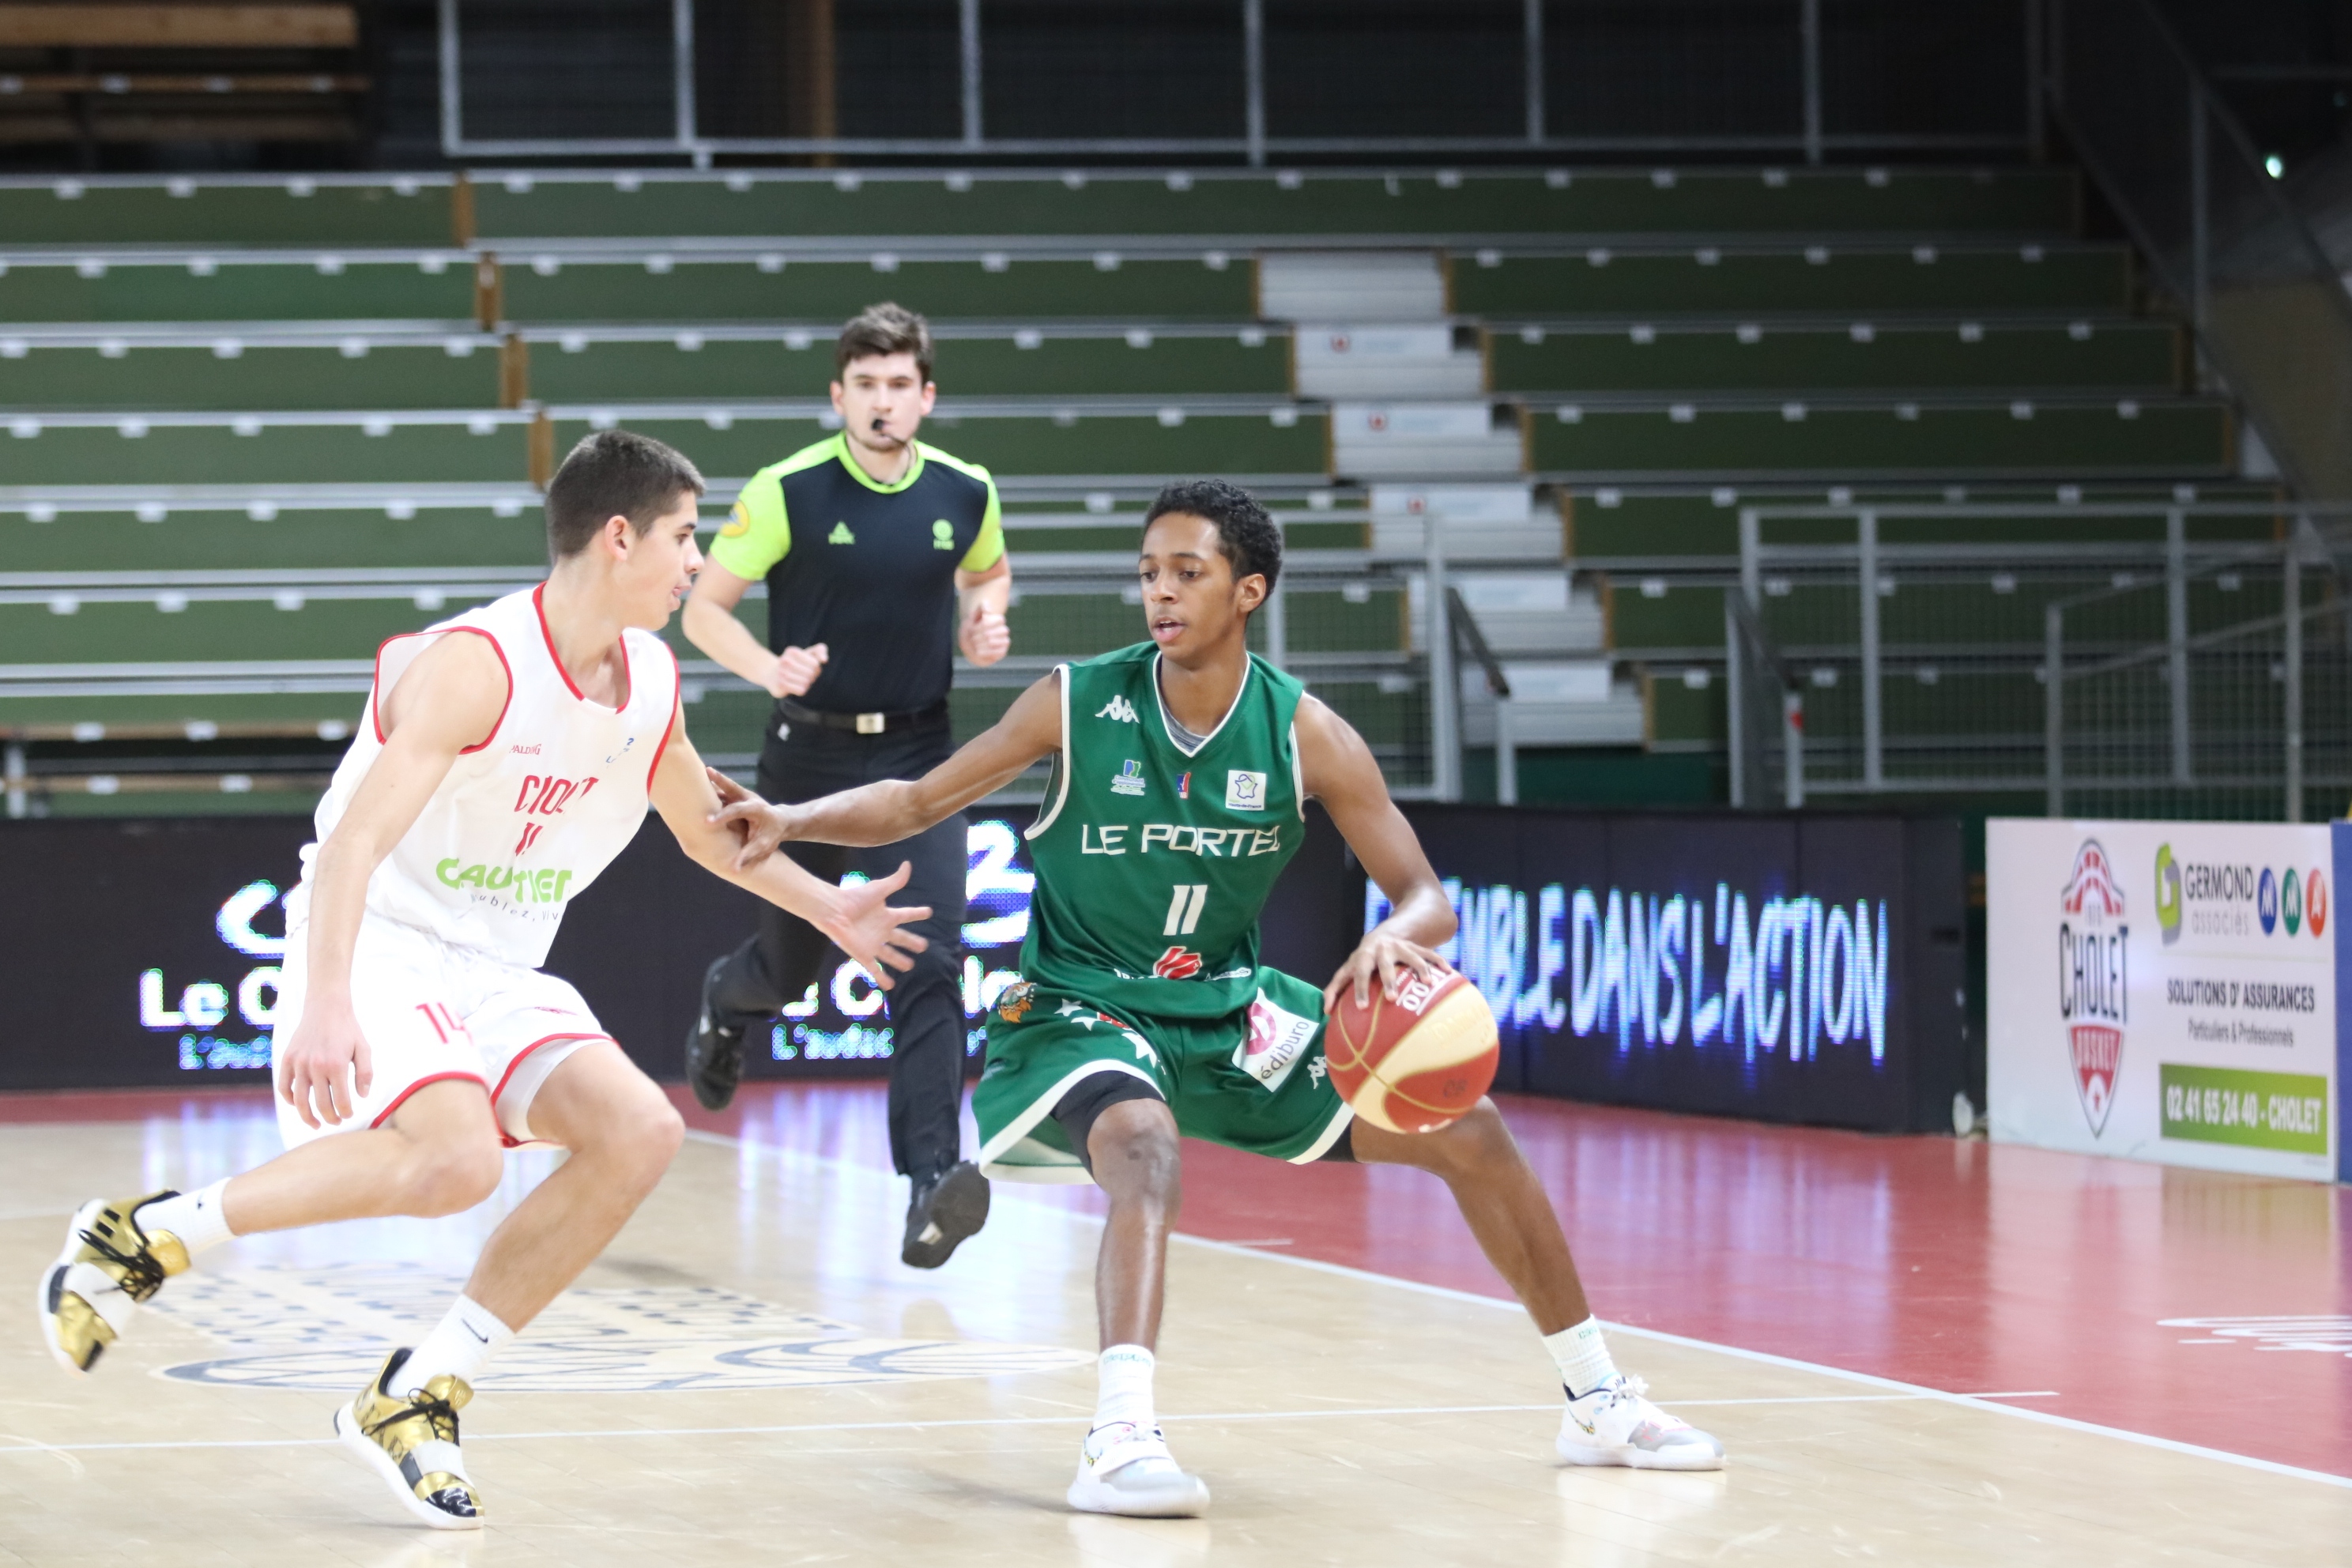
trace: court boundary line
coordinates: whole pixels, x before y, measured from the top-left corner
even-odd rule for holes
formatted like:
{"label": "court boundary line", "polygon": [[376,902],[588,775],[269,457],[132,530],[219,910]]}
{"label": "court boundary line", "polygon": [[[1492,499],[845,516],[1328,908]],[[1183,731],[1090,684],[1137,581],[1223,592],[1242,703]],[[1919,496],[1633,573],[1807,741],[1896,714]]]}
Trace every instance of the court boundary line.
{"label": "court boundary line", "polygon": [[[2352,1490],[2352,1478],[2029,1408],[1996,1403],[1992,1396],[1954,1394],[1881,1376],[1621,1322],[1602,1321],[1606,1331],[1727,1355],[1757,1363],[1805,1372],[1979,1410],[1997,1412],[2033,1422]],[[1355,1279],[1387,1284],[1429,1295],[1524,1313],[1517,1301],[1289,1254],[1233,1245],[1177,1232],[1172,1238],[1234,1256],[1293,1266]]]}
{"label": "court boundary line", "polygon": [[[644,1427],[472,1433],[467,1442],[750,1436],[867,1431],[923,1431],[934,1429],[1071,1426],[1076,1417],[1057,1415],[1042,1416],[971,1417],[892,1421],[809,1423],[681,1428]],[[1383,1418],[1551,1412],[1561,1407],[1553,1402],[1535,1405],[1514,1404],[1458,1406],[1349,1408],[1248,1412],[1164,1413],[1157,1417],[1161,1422],[1277,1422],[1358,1417]],[[299,1447],[339,1447],[340,1438],[286,1438],[51,1444],[1,1432],[0,1452],[0,1456],[127,1451],[233,1449]],[[1714,1405],[1893,1402],[1922,1399],[1922,1394],[1896,1394],[1747,1398],[1688,1401],[1684,1404]],[[1998,1397],[2042,1397],[2045,1392],[2021,1393]]]}
{"label": "court boundary line", "polygon": [[[1760,1364],[1809,1373],[1896,1393],[2006,1415],[2025,1420],[2351,1490],[2352,1478],[2158,1436],[1997,1402],[1991,1396],[1955,1394],[1873,1374],[1622,1322],[1601,1321],[1606,1331],[1724,1354]],[[1219,1252],[1389,1285],[1430,1295],[1525,1314],[1519,1301],[1328,1262],[1290,1252],[1228,1243],[1175,1230],[1171,1239]],[[743,1137],[688,1128],[687,1140],[752,1150],[782,1160],[803,1160],[895,1182],[896,1175],[845,1157],[795,1150]],[[1104,1218],[1083,1210],[1008,1195],[1022,1206],[1061,1215],[1099,1227]]]}

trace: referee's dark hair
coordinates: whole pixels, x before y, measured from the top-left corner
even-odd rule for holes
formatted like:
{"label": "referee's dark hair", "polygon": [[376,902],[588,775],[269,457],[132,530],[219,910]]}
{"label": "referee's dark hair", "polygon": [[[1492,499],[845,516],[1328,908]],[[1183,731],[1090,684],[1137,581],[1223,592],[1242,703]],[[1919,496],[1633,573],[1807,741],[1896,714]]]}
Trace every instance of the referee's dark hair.
{"label": "referee's dark hair", "polygon": [[1145,529],[1163,515],[1181,513],[1202,517],[1216,525],[1221,546],[1236,581],[1253,574],[1263,575],[1270,593],[1279,577],[1283,548],[1280,532],[1263,505],[1249,491],[1223,479],[1202,479],[1170,482],[1162,489],[1145,515]]}
{"label": "referee's dark hair", "polygon": [[922,382],[932,380],[933,344],[926,318],[891,301],[870,305],[845,324],[835,344],[836,378],[856,359],[908,353],[915,358]]}
{"label": "referee's dark hair", "polygon": [[658,440],[623,429],[592,432],[572,449],[548,486],[545,510],[551,559],[561,561],[585,549],[613,515],[625,516],[639,536],[684,496],[700,497],[706,489],[702,475],[684,455]]}

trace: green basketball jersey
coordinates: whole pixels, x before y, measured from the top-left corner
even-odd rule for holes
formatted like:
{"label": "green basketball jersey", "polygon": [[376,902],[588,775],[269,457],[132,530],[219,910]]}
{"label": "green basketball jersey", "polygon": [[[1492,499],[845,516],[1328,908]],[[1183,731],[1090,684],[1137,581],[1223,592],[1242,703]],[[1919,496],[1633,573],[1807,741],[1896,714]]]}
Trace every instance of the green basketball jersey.
{"label": "green basketball jersey", "polygon": [[1022,969],[1030,982],[1086,997],[1107,1009],[1171,1018],[1209,1018],[1246,1007],[1257,994],[1258,915],[1278,875],[1303,838],[1304,824],[1292,723],[1304,687],[1253,655],[1233,710],[1192,755],[1179,747],[1167,726],[1158,687],[1159,650],[1148,642],[1060,668],[1063,742],[1039,819],[1027,834],[1036,880]]}

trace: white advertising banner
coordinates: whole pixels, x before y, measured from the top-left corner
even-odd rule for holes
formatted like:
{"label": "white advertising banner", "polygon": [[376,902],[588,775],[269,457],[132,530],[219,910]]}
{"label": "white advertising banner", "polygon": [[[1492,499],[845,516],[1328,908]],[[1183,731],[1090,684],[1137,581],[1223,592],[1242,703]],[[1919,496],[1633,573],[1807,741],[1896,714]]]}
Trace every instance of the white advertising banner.
{"label": "white advertising banner", "polygon": [[2000,1141],[2255,1173],[2330,1180],[2336,1174],[2336,946],[2331,829],[2326,826],[1997,819],[1987,824],[1988,1114],[1990,1135]]}

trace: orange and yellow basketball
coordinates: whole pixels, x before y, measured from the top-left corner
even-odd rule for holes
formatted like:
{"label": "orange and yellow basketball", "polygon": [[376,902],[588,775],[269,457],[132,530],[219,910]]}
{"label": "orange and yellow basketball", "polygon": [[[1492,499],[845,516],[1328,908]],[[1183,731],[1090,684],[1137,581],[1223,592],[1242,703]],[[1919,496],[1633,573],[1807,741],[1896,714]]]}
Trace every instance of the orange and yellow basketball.
{"label": "orange and yellow basketball", "polygon": [[1392,999],[1375,987],[1367,1006],[1358,1006],[1351,990],[1343,993],[1326,1030],[1326,1057],[1334,1085],[1360,1117],[1375,1127],[1400,1132],[1423,1132],[1444,1127],[1473,1109],[1493,1082],[1500,1053],[1496,1023],[1482,995],[1463,975],[1454,973],[1433,984],[1408,973]]}

